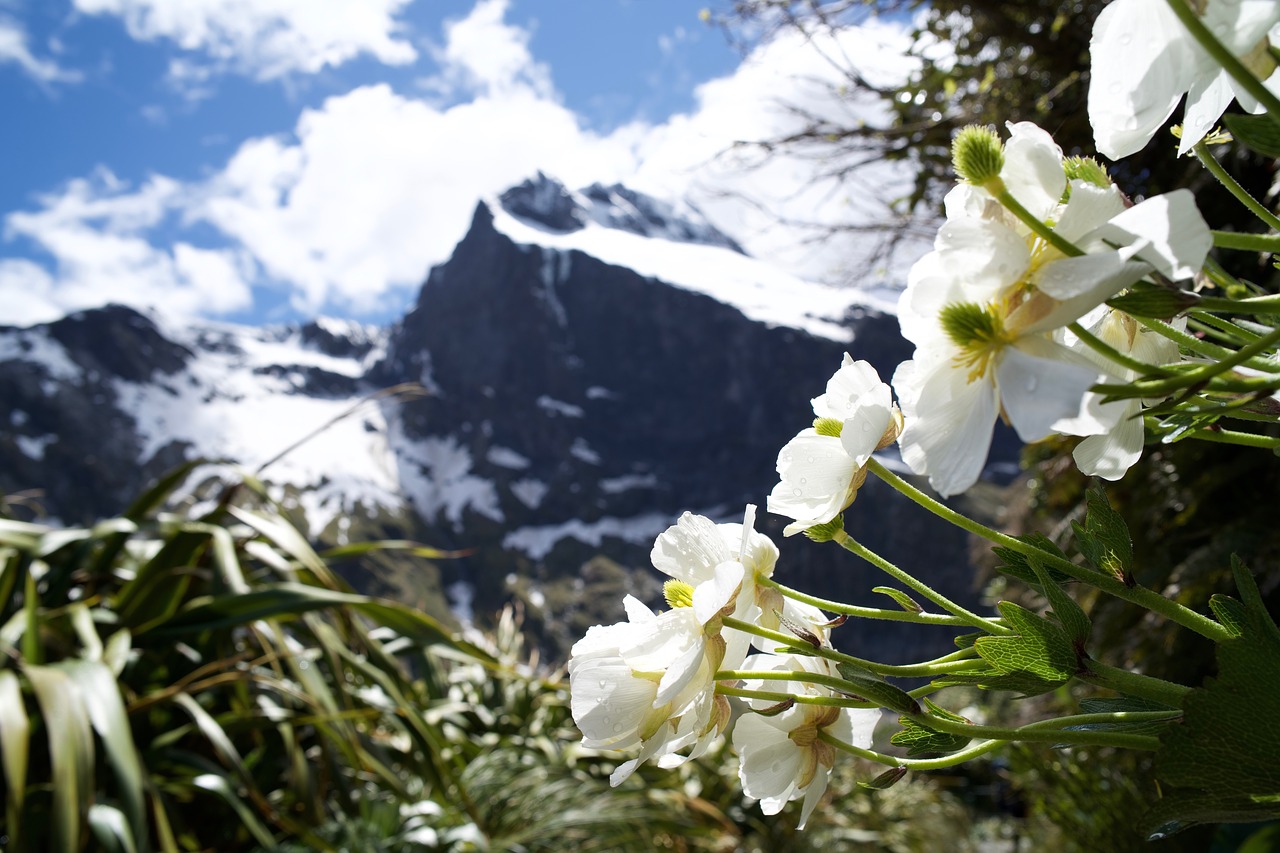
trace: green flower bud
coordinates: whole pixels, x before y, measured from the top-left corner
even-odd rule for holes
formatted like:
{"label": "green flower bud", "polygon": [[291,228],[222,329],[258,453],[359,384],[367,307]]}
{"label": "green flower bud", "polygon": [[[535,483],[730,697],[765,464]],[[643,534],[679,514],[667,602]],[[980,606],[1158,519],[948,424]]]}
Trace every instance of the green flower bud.
{"label": "green flower bud", "polygon": [[833,418],[816,418],[813,424],[814,428],[819,435],[834,437],[840,437],[842,430],[842,422]]}
{"label": "green flower bud", "polygon": [[956,135],[952,147],[952,158],[955,171],[960,178],[976,186],[982,186],[999,177],[1004,164],[1003,146],[997,134],[989,127],[973,125],[964,128]]}
{"label": "green flower bud", "polygon": [[1112,183],[1106,170],[1096,159],[1082,156],[1074,156],[1065,159],[1063,164],[1067,182],[1067,187],[1064,193],[1063,201],[1069,200],[1070,194],[1070,182],[1074,180],[1081,180],[1104,189],[1111,187]]}
{"label": "green flower bud", "polygon": [[688,583],[677,579],[672,579],[665,582],[663,588],[664,597],[668,605],[673,608],[682,607],[692,607],[694,591],[694,587]]}

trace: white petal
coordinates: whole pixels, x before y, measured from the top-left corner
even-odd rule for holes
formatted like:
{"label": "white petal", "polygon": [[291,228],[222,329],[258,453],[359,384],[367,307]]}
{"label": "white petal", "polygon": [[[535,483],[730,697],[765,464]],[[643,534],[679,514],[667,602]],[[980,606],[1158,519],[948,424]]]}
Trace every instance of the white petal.
{"label": "white petal", "polygon": [[[846,353],[842,365],[827,383],[826,393],[812,400],[813,410],[817,416],[842,420],[850,416],[860,399],[880,392],[880,388],[884,385],[873,367],[865,360],[855,361]],[[887,386],[882,393],[888,394]]]}
{"label": "white petal", "polygon": [[1079,469],[1087,475],[1100,477],[1112,481],[1121,479],[1127,471],[1141,456],[1144,443],[1144,431],[1140,408],[1136,401],[1127,401],[1125,417],[1121,418],[1114,428],[1107,433],[1087,437],[1074,449],[1073,456]]}
{"label": "white petal", "polygon": [[[968,383],[965,371],[945,363],[935,367],[924,379],[913,411],[908,411],[906,394],[899,387],[899,397],[903,404],[905,427],[899,442],[904,461],[917,473],[927,473],[931,484],[943,496],[956,494],[970,487],[978,478],[986,462],[997,414],[995,384],[984,377]],[[895,372],[895,384],[900,375]]]}
{"label": "white petal", "polygon": [[1118,246],[1140,244],[1144,247],[1137,253],[1136,258],[1149,264],[1171,279],[1177,280],[1190,278],[1200,271],[1212,243],[1212,236],[1195,203],[1195,196],[1188,189],[1181,189],[1148,199],[1120,214],[1090,235],[1090,239],[1101,239]]}
{"label": "white petal", "polygon": [[1085,235],[1104,224],[1125,210],[1126,206],[1123,194],[1114,186],[1104,188],[1078,179],[1071,182],[1071,196],[1055,229],[1056,233],[1071,242],[1080,244]]}
{"label": "white petal", "polygon": [[1074,321],[1124,288],[1142,278],[1151,269],[1145,263],[1126,261],[1120,252],[1109,251],[1079,256],[1062,258],[1046,264],[1035,272],[1031,280],[1038,289],[1057,300],[1063,301],[1086,297],[1080,304],[1073,303],[1072,316],[1064,322],[1055,318],[1051,325],[1043,323],[1035,324],[1040,329],[1055,328]]}
{"label": "white petal", "polygon": [[845,451],[839,437],[818,435],[815,430],[805,430],[795,437],[780,452],[776,466],[782,481],[774,487],[767,501],[767,511],[804,522],[806,527],[830,521],[842,510],[857,465]]}
{"label": "white petal", "polygon": [[960,290],[959,299],[952,298],[947,301],[970,301],[984,304],[1000,296],[1009,287],[1018,282],[1030,264],[1031,258],[1024,239],[1018,232],[1003,223],[985,220],[957,219],[946,222],[939,230],[934,247],[940,256],[941,274],[952,278]]}
{"label": "white petal", "polygon": [[571,675],[570,691],[572,717],[584,736],[584,745],[593,748],[628,748],[640,743],[639,726],[652,708],[657,686],[651,681],[634,677],[632,670],[619,659],[609,661],[592,661]]}
{"label": "white petal", "polygon": [[894,418],[889,385],[881,383],[877,389],[877,393],[866,395],[843,422],[840,440],[844,451],[853,459],[855,468],[863,467],[876,448]]}
{"label": "white petal", "polygon": [[797,828],[799,830],[803,829],[817,805],[821,800],[827,788],[831,770],[820,766],[806,791]]}
{"label": "white petal", "polygon": [[997,370],[1000,399],[1012,425],[1022,440],[1028,442],[1040,440],[1049,435],[1060,421],[1079,416],[1085,405],[1085,394],[1100,378],[1096,368],[1075,363],[1076,356],[1064,347],[1047,342],[1020,341],[1017,346],[1005,348]]}
{"label": "white petal", "polygon": [[685,581],[695,586],[699,583],[712,577],[716,566],[734,558],[732,553],[715,523],[705,517],[686,512],[681,517],[678,522],[658,537],[651,553],[651,560],[655,568],[676,579]]}
{"label": "white petal", "polygon": [[1197,78],[1190,87],[1182,125],[1182,135],[1178,151],[1179,156],[1185,155],[1191,148],[1208,134],[1234,98],[1230,75],[1223,70],[1216,74]]}
{"label": "white petal", "polygon": [[1095,22],[1090,45],[1091,75],[1087,104],[1098,150],[1110,159],[1119,159],[1140,150],[1171,114],[1191,84],[1199,67],[1198,51],[1192,46],[1190,37],[1164,0],[1116,0],[1102,10]]}
{"label": "white petal", "polygon": [[802,751],[791,741],[772,728],[752,726],[752,721],[763,719],[753,714],[742,717],[736,724],[733,740],[740,755],[740,780],[745,794],[756,799],[785,799],[794,788],[803,758]]}
{"label": "white petal", "polygon": [[1066,187],[1062,151],[1047,132],[1030,122],[1009,123],[1011,135],[1005,146],[1005,163],[1000,175],[1010,193],[1037,219],[1045,220],[1057,206]]}
{"label": "white petal", "polygon": [[699,624],[705,625],[735,599],[742,584],[745,571],[741,563],[734,561],[728,561],[715,568],[714,577],[697,585],[694,590],[693,601],[693,610]]}

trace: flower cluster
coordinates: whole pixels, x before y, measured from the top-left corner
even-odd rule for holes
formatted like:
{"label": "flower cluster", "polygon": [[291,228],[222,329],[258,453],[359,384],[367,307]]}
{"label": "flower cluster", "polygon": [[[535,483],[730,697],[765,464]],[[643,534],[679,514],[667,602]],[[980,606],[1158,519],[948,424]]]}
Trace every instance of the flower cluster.
{"label": "flower cluster", "polygon": [[[1105,518],[1090,531],[1097,564],[1082,568],[1054,548],[1006,536],[957,514],[892,472],[876,455],[897,446],[903,463],[945,497],[972,487],[984,469],[997,420],[1004,419],[1026,443],[1056,435],[1078,436],[1072,457],[1083,474],[1118,480],[1137,462],[1151,431],[1169,441],[1192,435],[1280,451],[1275,436],[1223,430],[1219,417],[1272,421],[1280,416],[1280,330],[1268,324],[1280,310],[1280,297],[1229,298],[1202,295],[1204,279],[1240,293],[1251,289],[1206,260],[1213,245],[1280,252],[1280,237],[1211,232],[1188,190],[1130,201],[1096,160],[1066,156],[1046,131],[1030,123],[1011,123],[1005,140],[989,128],[966,128],[953,142],[958,185],[949,192],[933,249],[912,266],[898,305],[900,329],[915,351],[886,384],[870,364],[847,354],[812,405],[814,420],[781,448],[767,509],[790,520],[782,532],[838,542],[945,612],[931,613],[901,590],[878,587],[902,608],[894,612],[812,598],[773,581],[779,550],[754,528],[754,506],[740,524],[720,524],[688,512],[656,540],[650,559],[669,578],[664,588],[668,609],[657,613],[628,596],[625,623],[593,627],[574,647],[569,667],[573,715],[589,748],[638,750],[611,777],[617,785],[646,760],[667,768],[700,754],[730,729],[744,791],[769,815],[800,799],[802,826],[823,796],[837,753],[844,750],[889,765],[894,780],[911,768],[930,769],[980,754],[1026,732],[971,724],[923,697],[956,683],[1051,690],[1077,676],[1157,703],[1149,718],[1160,725],[1176,718],[1187,689],[1145,676],[1076,671],[1089,630],[1088,618],[1050,578],[1048,569],[1146,608],[1218,642],[1234,636],[1229,627],[1117,578],[1117,554],[1132,546],[1122,523],[1091,496],[1088,510]],[[1188,111],[1180,148],[1207,158],[1201,141],[1234,97],[1249,111],[1264,105],[1280,123],[1280,77],[1272,45],[1280,41],[1280,3],[1265,0],[1114,0],[1095,26],[1089,111],[1099,151],[1113,159],[1141,149],[1186,94]],[[970,612],[852,539],[842,520],[870,472],[936,514],[1022,557],[1054,609],[1053,623],[1012,604],[992,618]],[[853,658],[832,647],[833,625],[815,604],[839,614],[975,629],[952,655],[916,664],[890,666]],[[869,750],[880,712],[876,704],[900,713],[912,752],[953,751],[939,760],[891,757]],[[1053,729],[1055,741],[1156,749],[1155,738],[1099,729],[1093,713],[1087,726]],[[911,694],[883,682],[886,674],[937,678]],[[1042,671],[1032,677],[1021,667],[1039,655]],[[1259,205],[1214,172],[1253,211]],[[1191,322],[1177,314],[1193,304],[1202,309]],[[1280,232],[1280,219],[1263,210],[1266,226]],[[990,740],[959,748],[979,732]]]}

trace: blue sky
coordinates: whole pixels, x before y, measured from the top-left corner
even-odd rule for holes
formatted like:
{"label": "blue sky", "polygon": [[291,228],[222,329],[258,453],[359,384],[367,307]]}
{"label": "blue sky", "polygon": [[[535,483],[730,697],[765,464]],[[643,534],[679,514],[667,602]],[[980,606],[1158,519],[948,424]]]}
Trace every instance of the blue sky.
{"label": "blue sky", "polygon": [[[814,167],[792,162],[749,171],[740,156],[724,156],[734,140],[767,136],[787,124],[773,100],[830,101],[831,69],[799,44],[768,44],[744,59],[699,17],[700,3],[678,0],[0,0],[0,110],[5,117],[0,192],[0,323],[28,324],[108,301],[243,322],[282,321],[323,313],[383,322],[403,312],[431,264],[441,262],[462,233],[475,203],[541,168],[572,186],[617,180],[671,199],[695,202],[753,250],[816,278],[841,264],[787,246],[787,236],[753,218],[752,205],[725,201],[740,190],[838,220],[852,201],[798,192]],[[902,74],[901,39],[890,25],[864,35],[885,73]]]}

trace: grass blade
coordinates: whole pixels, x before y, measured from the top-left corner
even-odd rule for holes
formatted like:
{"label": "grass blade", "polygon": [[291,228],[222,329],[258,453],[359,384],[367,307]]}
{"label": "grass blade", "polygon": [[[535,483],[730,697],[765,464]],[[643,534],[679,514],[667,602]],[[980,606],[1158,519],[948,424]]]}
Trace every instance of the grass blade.
{"label": "grass blade", "polygon": [[82,824],[92,792],[94,769],[94,747],[91,726],[84,702],[74,682],[63,669],[28,664],[24,669],[41,709],[47,730],[52,777],[54,850],[75,853],[79,850]]}
{"label": "grass blade", "polygon": [[21,821],[25,799],[29,749],[30,722],[27,715],[18,676],[12,670],[1,670],[0,675],[0,747],[3,751],[2,756],[7,795],[6,800],[6,821],[7,831],[11,839],[22,838]]}

